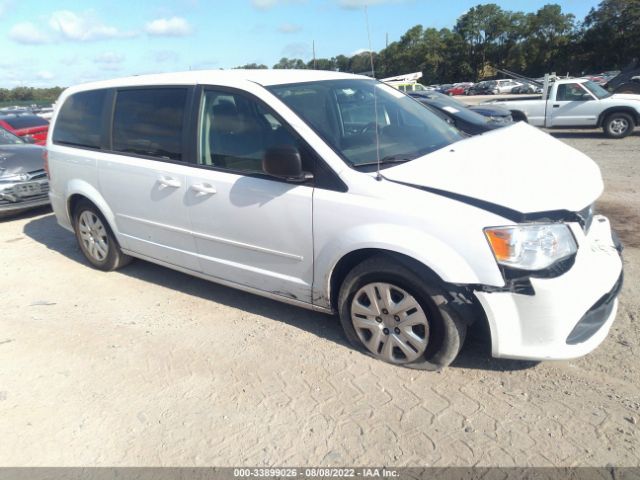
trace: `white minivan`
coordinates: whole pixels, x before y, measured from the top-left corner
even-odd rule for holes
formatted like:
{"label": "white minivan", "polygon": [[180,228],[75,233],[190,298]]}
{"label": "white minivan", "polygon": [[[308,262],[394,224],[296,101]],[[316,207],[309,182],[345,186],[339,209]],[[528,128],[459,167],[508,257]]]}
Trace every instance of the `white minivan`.
{"label": "white minivan", "polygon": [[75,234],[82,252],[94,267],[107,271],[122,267],[135,257],[233,287],[317,311],[338,313],[348,339],[364,352],[385,361],[414,368],[437,369],[450,364],[458,354],[470,324],[483,321],[489,329],[493,356],[523,359],[566,359],[586,354],[602,342],[614,321],[622,278],[621,248],[606,217],[594,214],[593,205],[604,189],[599,169],[587,156],[523,122],[470,139],[404,93],[370,78],[334,72],[278,70],[190,72],[133,77],[67,88],[57,103],[47,144],[51,202],[59,224]]}

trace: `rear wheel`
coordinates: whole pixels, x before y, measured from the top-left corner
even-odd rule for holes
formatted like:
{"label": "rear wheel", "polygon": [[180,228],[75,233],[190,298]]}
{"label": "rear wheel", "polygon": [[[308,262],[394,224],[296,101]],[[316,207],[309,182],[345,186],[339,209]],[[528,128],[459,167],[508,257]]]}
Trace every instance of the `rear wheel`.
{"label": "rear wheel", "polygon": [[346,335],[353,345],[371,356],[389,363],[420,369],[434,370],[447,366],[455,359],[464,341],[466,326],[448,306],[446,293],[434,285],[425,283],[426,279],[419,277],[414,271],[387,256],[376,256],[364,261],[348,274],[341,287],[338,303],[340,319]]}
{"label": "rear wheel", "polygon": [[74,229],[79,246],[86,259],[96,268],[105,271],[110,271],[118,269],[131,262],[131,258],[122,252],[108,224],[99,210],[89,201],[83,200],[76,207],[74,213]]}
{"label": "rear wheel", "polygon": [[629,114],[622,112],[616,112],[618,113],[613,113],[607,116],[603,125],[603,129],[606,136],[610,138],[622,138],[627,136],[632,133],[635,125],[633,118]]}

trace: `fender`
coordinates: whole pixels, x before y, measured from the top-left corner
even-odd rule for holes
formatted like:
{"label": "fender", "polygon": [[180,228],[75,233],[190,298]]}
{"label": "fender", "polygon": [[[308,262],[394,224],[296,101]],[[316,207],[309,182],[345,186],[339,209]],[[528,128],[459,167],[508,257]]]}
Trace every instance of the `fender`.
{"label": "fender", "polygon": [[597,127],[602,127],[607,116],[612,113],[626,113],[632,116],[636,125],[640,124],[640,113],[636,110],[629,106],[612,106],[600,113],[597,123]]}
{"label": "fender", "polygon": [[126,239],[120,234],[116,224],[115,215],[99,191],[87,181],[76,178],[68,182],[65,192],[66,206],[66,213],[70,226],[72,223],[70,205],[70,200],[73,195],[80,195],[86,198],[94,204],[98,208],[105,218],[118,242],[123,248],[127,248],[127,244]]}
{"label": "fender", "polygon": [[[396,224],[371,224],[351,228],[339,236],[324,244],[315,256],[313,290],[314,304],[330,307],[331,289],[331,277],[338,262],[345,256],[355,251],[365,249],[379,249],[401,254],[412,258],[429,268],[445,282],[460,284],[484,284],[500,286],[505,284],[502,275],[489,251],[487,251],[487,258],[480,260],[485,262],[484,274],[481,279],[463,257],[444,242],[422,231],[401,227]],[[365,239],[362,241],[354,241],[354,239]]]}

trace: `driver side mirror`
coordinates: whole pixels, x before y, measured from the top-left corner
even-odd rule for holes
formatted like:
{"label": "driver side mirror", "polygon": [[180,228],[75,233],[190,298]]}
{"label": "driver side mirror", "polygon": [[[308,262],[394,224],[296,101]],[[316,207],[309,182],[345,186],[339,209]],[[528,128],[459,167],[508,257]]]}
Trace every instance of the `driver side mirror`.
{"label": "driver side mirror", "polygon": [[263,159],[263,171],[269,175],[292,182],[302,183],[314,177],[312,174],[303,172],[302,167],[301,157],[298,149],[290,145],[285,145],[268,148]]}

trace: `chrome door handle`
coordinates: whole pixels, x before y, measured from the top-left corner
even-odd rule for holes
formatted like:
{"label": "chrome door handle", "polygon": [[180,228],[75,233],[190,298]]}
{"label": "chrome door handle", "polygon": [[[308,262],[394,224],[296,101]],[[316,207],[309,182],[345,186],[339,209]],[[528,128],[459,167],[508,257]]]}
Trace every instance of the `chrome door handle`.
{"label": "chrome door handle", "polygon": [[171,187],[172,188],[179,188],[181,185],[180,181],[171,177],[163,177],[165,176],[158,178],[157,182],[160,184],[161,188]]}
{"label": "chrome door handle", "polygon": [[196,195],[212,195],[217,193],[217,191],[212,185],[205,183],[203,184],[193,184],[190,188],[196,192]]}

